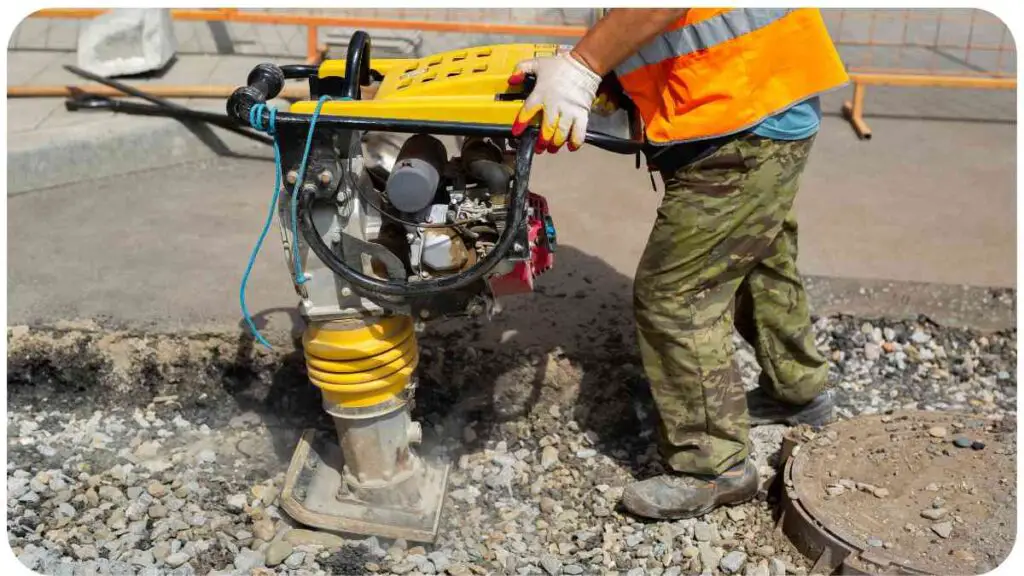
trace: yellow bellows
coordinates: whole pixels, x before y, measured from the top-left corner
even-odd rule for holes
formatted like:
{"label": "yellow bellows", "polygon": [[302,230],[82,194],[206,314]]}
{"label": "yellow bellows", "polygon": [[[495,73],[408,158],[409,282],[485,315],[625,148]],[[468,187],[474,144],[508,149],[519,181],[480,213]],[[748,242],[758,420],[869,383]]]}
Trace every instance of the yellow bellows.
{"label": "yellow bellows", "polygon": [[345,408],[361,408],[370,407],[396,399],[406,388],[418,362],[418,349],[410,316],[392,316],[383,318],[373,318],[360,323],[332,323],[311,325],[304,334],[303,341],[309,376],[312,383],[320,388],[326,402]]}

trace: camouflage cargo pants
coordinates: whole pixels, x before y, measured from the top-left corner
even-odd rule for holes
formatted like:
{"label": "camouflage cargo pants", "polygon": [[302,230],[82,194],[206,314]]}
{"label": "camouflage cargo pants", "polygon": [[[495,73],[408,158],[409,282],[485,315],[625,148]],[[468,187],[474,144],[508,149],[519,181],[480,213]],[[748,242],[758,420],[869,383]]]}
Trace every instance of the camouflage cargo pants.
{"label": "camouflage cargo pants", "polygon": [[797,269],[797,226],[792,209],[800,177],[814,140],[778,141],[749,135],[733,137],[711,153],[663,174],[666,192],[635,277],[634,304],[641,355],[660,418],[662,452],[670,469],[691,474],[718,474],[746,458],[749,423],[744,389],[733,367],[733,327],[754,347],[762,371],[761,384],[771,396],[795,404],[805,404],[821,392],[826,384],[827,366],[824,357],[816,350],[806,296]]}

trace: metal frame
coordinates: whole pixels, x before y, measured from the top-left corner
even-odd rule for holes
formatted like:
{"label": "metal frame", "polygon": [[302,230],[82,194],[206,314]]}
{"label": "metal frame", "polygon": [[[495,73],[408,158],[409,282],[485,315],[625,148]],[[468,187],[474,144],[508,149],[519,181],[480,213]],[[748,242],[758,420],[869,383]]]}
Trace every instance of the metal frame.
{"label": "metal frame", "polygon": [[[428,121],[387,118],[331,116],[323,115],[318,118],[316,129],[329,127],[338,129],[380,132],[415,133],[426,133],[455,136],[483,136],[507,138],[513,138],[512,126],[489,124]],[[585,142],[601,149],[618,154],[636,154],[642,150],[644,143],[641,139],[629,140],[595,132],[587,132]],[[311,119],[309,115],[283,112],[276,115],[277,126],[298,126],[308,128]]]}
{"label": "metal frame", "polygon": [[[307,26],[307,58],[315,59],[321,51],[318,36],[320,27],[342,27],[376,29],[402,29],[435,32],[483,33],[534,36],[581,37],[588,29],[580,26],[569,26],[438,21],[373,18],[340,17],[244,12],[237,9],[175,9],[170,12],[174,19],[185,21],[210,21],[237,22],[257,24],[296,25]],[[88,19],[107,13],[107,9],[46,9],[32,13],[29,18]]]}
{"label": "metal frame", "polygon": [[[326,47],[318,43],[319,28],[325,26],[376,29],[400,29],[436,32],[479,33],[564,37],[569,38],[582,36],[588,28],[579,26],[492,23],[319,16],[295,14],[249,12],[231,8],[218,9],[175,9],[171,11],[173,19],[185,21],[214,21],[306,26],[307,30],[307,62],[318,62],[323,56]],[[852,66],[849,71],[854,90],[852,99],[844,103],[843,114],[861,139],[871,139],[871,130],[863,118],[865,85],[879,85],[918,87],[994,89],[1016,89],[1016,77],[1000,72],[981,74],[974,72],[952,75],[934,70]],[[873,35],[877,14],[868,9],[858,16],[844,9],[839,14],[840,31],[835,42],[837,46],[907,48],[940,48],[995,52],[1004,53],[1015,49],[1004,49],[1004,45],[971,44],[970,37],[965,45],[940,43],[937,35],[935,43],[909,42],[906,37],[907,21],[929,19],[904,10],[904,39],[899,42],[876,40]],[[868,40],[843,40],[841,23],[847,17],[871,17],[872,33]],[[105,13],[107,9],[44,9],[31,14],[29,18],[89,19]],[[973,32],[976,16],[972,13],[971,24]]]}
{"label": "metal frame", "polygon": [[[106,97],[124,97],[129,96],[120,90],[99,84],[82,84],[74,85],[8,86],[7,91],[8,98],[24,98],[73,97],[82,93]],[[148,94],[168,98],[196,98],[227,99],[238,86],[232,85],[178,85],[150,84],[144,86],[136,85],[145,89]],[[308,98],[308,87],[304,85],[285,87],[277,97],[292,101]]]}
{"label": "metal frame", "polygon": [[860,139],[871,139],[872,131],[863,118],[865,86],[870,85],[879,85],[910,87],[966,88],[981,89],[1016,89],[1017,83],[1016,78],[962,76],[878,73],[851,73],[850,77],[853,84],[853,99],[844,102],[842,112]]}
{"label": "metal frame", "polygon": [[[853,98],[844,103],[842,112],[860,138],[871,139],[871,130],[863,118],[866,85],[982,89],[1016,89],[1016,71],[1005,69],[1006,55],[1017,53],[1009,29],[997,16],[979,9],[956,12],[944,9],[927,10],[913,9],[833,9],[822,13],[834,26],[833,39],[837,47],[857,48],[857,56],[845,59],[853,86]],[[996,54],[998,58],[993,69],[971,69],[970,57],[972,53]],[[1000,26],[1002,31],[999,43],[979,41],[975,32],[987,26]],[[940,55],[949,53],[963,58],[963,69],[948,69],[942,66]],[[931,52],[927,64],[904,60],[904,52],[914,50]],[[943,25],[967,27],[966,39],[954,39],[943,33]],[[896,61],[879,65],[876,61],[876,49],[886,50]],[[844,25],[848,22],[865,25],[868,31],[856,30],[844,35]],[[900,40],[883,37],[881,30],[891,35],[896,26],[903,28]]]}

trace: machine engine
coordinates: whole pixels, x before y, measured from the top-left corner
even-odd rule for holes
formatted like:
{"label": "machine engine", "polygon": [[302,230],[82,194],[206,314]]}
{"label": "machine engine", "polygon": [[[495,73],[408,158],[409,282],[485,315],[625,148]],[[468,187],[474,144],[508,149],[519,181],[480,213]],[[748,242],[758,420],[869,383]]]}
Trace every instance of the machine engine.
{"label": "machine engine", "polygon": [[[478,137],[450,138],[448,146],[438,137],[427,134],[405,135],[349,132],[348,137],[315,143],[303,185],[319,199],[313,206],[313,220],[325,245],[350,265],[380,279],[401,280],[410,284],[462,274],[489,255],[504,232],[516,159],[515,143],[502,138]],[[480,279],[463,288],[426,296],[395,298],[346,284],[314,257],[304,261],[305,283],[296,282],[306,317],[322,319],[360,315],[375,308],[405,312],[423,320],[445,316],[474,315],[496,311],[499,297],[533,291],[534,279],[552,267],[557,237],[544,197],[527,192],[525,221],[503,258]],[[282,222],[288,222],[290,206],[286,198],[281,203]],[[359,137],[361,146],[342,145],[344,140]],[[293,242],[286,225],[285,250]],[[294,184],[296,169],[288,172],[289,184]],[[300,255],[305,243],[300,235]]]}

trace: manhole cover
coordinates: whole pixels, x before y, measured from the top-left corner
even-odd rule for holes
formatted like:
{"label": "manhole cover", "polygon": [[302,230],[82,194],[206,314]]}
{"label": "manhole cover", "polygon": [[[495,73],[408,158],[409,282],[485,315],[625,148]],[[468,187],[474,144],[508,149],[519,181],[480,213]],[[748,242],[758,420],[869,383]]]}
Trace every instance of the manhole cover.
{"label": "manhole cover", "polygon": [[932,412],[907,412],[889,415],[865,417],[839,422],[818,432],[794,430],[789,446],[797,444],[785,466],[782,529],[804,554],[816,561],[814,573],[863,573],[978,574],[992,570],[1010,554],[1016,533],[1015,424],[981,420],[967,414]]}

